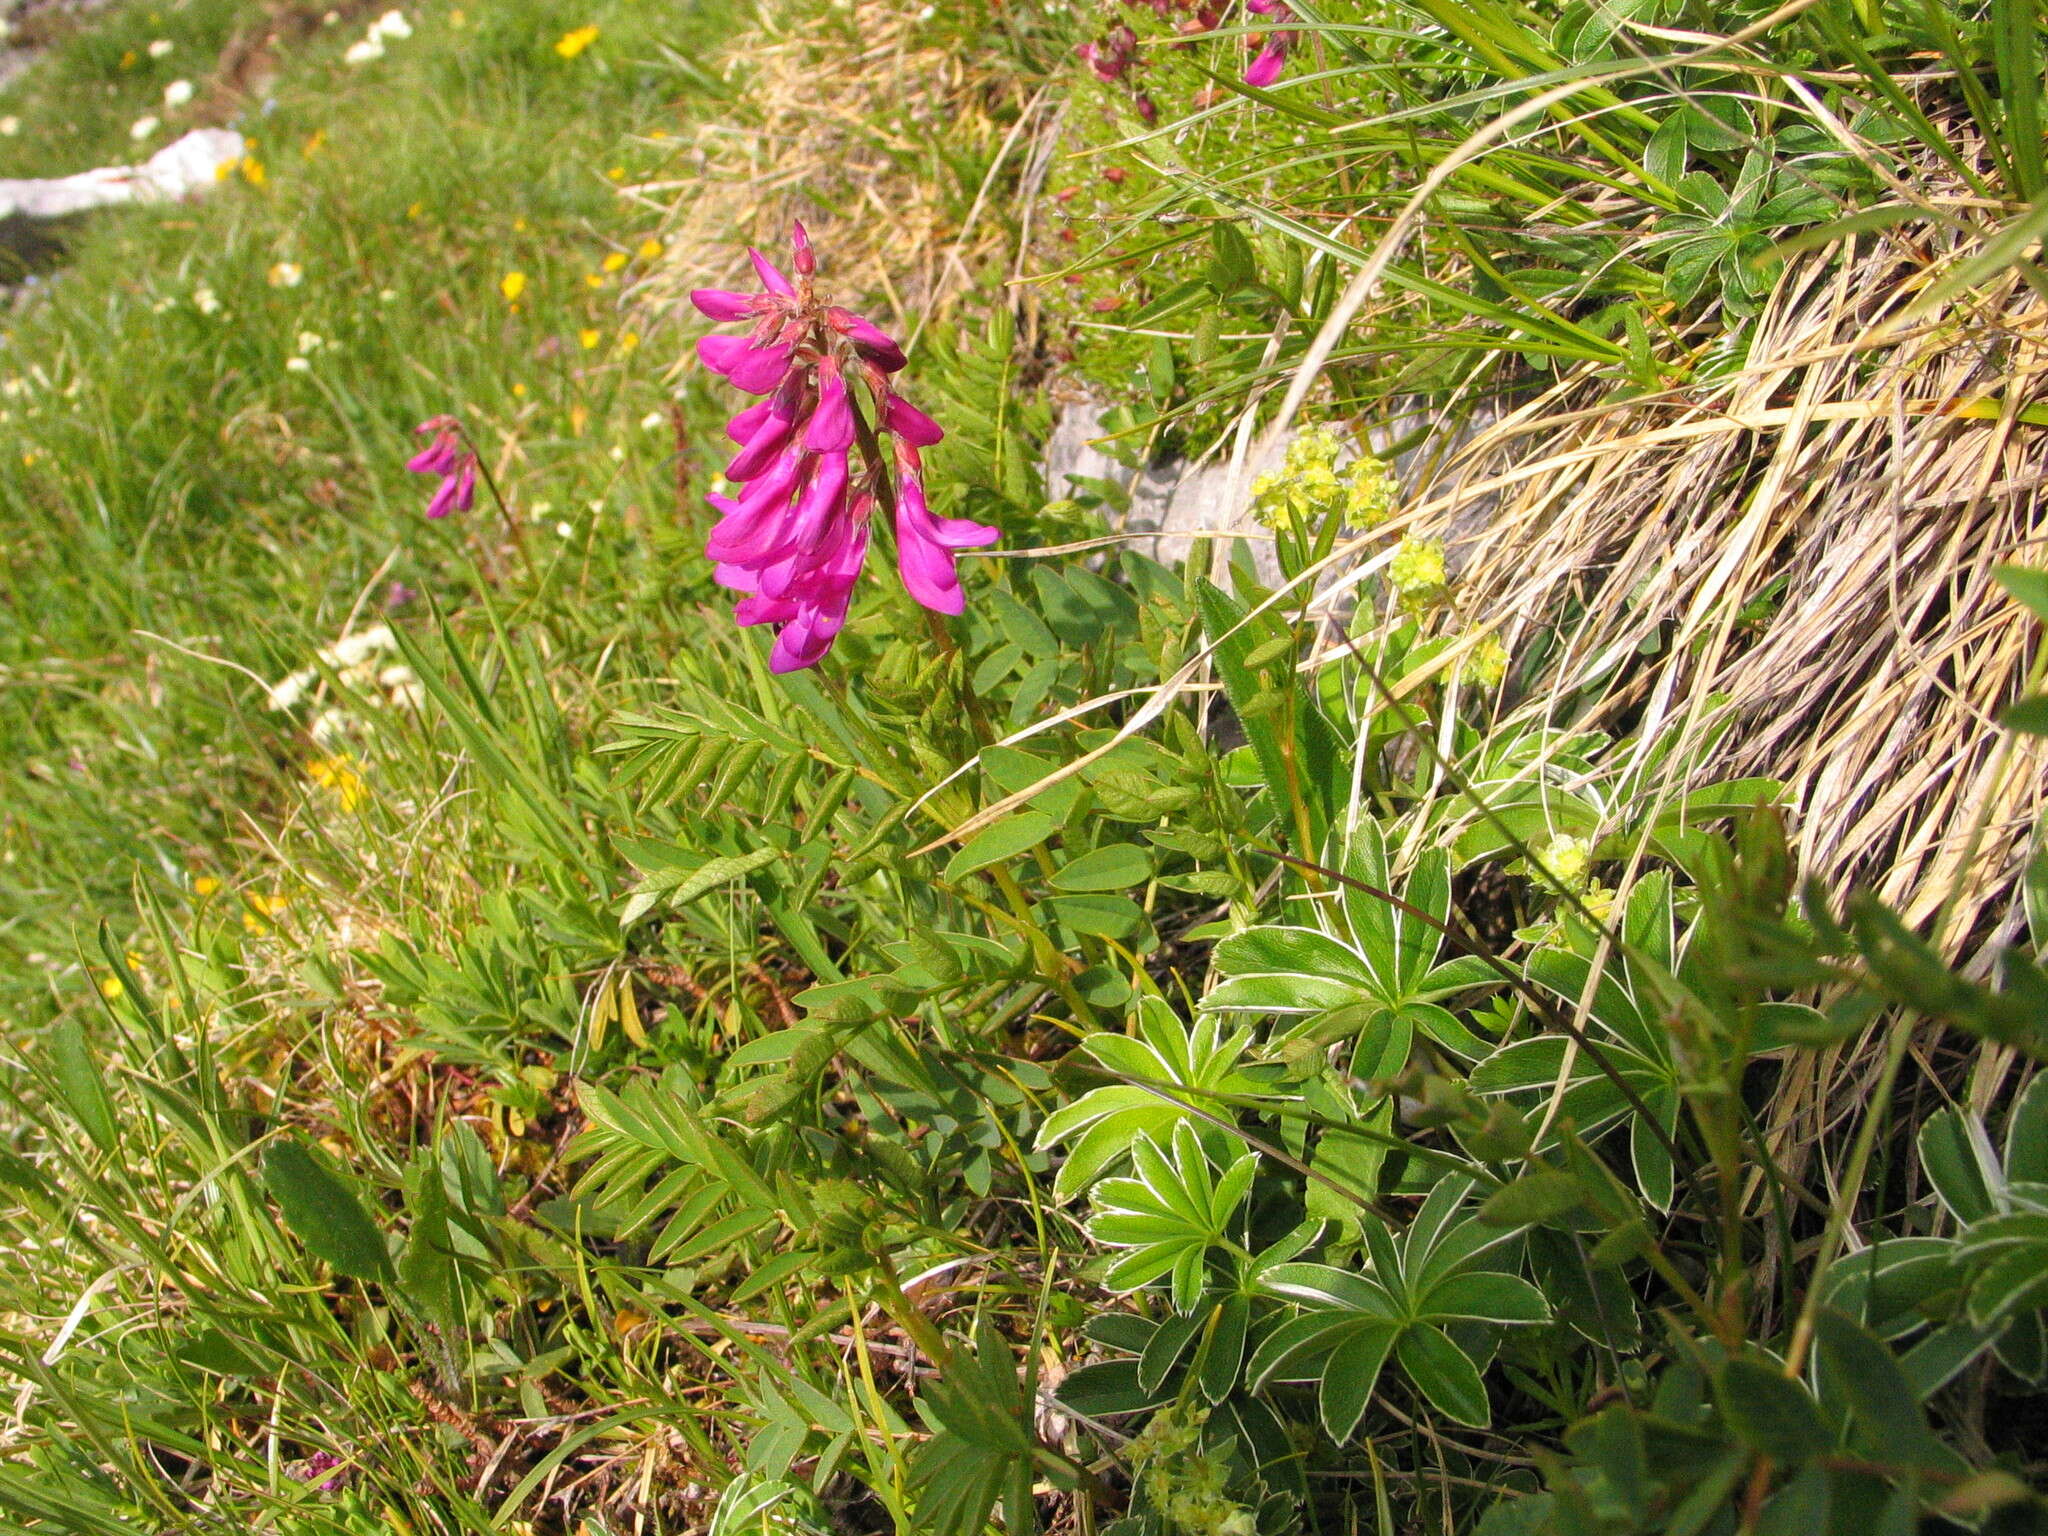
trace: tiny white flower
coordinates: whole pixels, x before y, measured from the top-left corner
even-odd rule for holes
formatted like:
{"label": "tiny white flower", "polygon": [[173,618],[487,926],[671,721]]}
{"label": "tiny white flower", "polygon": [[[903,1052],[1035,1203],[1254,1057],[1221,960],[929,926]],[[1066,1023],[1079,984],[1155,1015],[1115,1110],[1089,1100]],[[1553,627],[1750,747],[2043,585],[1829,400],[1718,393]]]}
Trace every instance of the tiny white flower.
{"label": "tiny white flower", "polygon": [[575,533],[574,525],[566,521],[561,521],[556,524],[555,530],[558,536],[566,540],[572,538]]}
{"label": "tiny white flower", "polygon": [[640,425],[644,430],[653,431],[663,430],[669,423],[669,418],[665,413],[659,410],[652,410],[641,419]]}
{"label": "tiny white flower", "polygon": [[146,139],[155,133],[161,124],[159,118],[153,115],[145,115],[134,122],[130,129],[131,138],[138,141]]}
{"label": "tiny white flower", "polygon": [[623,446],[615,445],[610,449],[610,456],[614,462],[623,463],[626,458],[626,451]]}
{"label": "tiny white flower", "polygon": [[192,300],[195,308],[203,315],[211,316],[219,312],[223,307],[215,292],[208,285],[199,285],[193,292]]}
{"label": "tiny white flower", "polygon": [[382,58],[384,50],[381,38],[372,36],[352,44],[343,55],[344,62],[352,66],[358,66]]}
{"label": "tiny white flower", "polygon": [[0,136],[14,136],[18,134],[20,129],[20,120],[18,116],[8,115],[0,118]]}
{"label": "tiny white flower", "polygon": [[330,10],[321,17],[321,25],[329,27],[338,25],[342,18],[339,12]]}
{"label": "tiny white flower", "polygon": [[311,363],[305,356],[295,356],[287,360],[285,367],[287,371],[302,373],[307,373],[311,371]]}
{"label": "tiny white flower", "polygon": [[378,684],[387,691],[389,705],[393,707],[416,710],[422,707],[425,701],[423,686],[411,668],[403,664],[394,664],[384,668],[378,675]]}
{"label": "tiny white flower", "polygon": [[401,10],[393,9],[385,12],[369,27],[369,36],[403,41],[411,36],[413,30]]}
{"label": "tiny white flower", "polygon": [[395,637],[389,625],[380,623],[368,629],[345,636],[320,652],[320,661],[338,670],[355,667],[376,656],[396,649]]}
{"label": "tiny white flower", "polygon": [[164,103],[167,109],[174,109],[184,105],[192,100],[195,92],[192,82],[186,79],[179,79],[166,84],[163,94]]}
{"label": "tiny white flower", "polygon": [[303,330],[297,334],[297,351],[302,356],[306,356],[318,350],[324,345],[323,338],[316,333]]}
{"label": "tiny white flower", "polygon": [[326,748],[346,739],[357,730],[358,722],[344,710],[337,708],[328,708],[315,717],[308,725],[308,734],[315,745]]}
{"label": "tiny white flower", "polygon": [[160,314],[168,311],[173,305],[173,300],[167,297],[155,301],[151,306],[152,313]]}
{"label": "tiny white flower", "polygon": [[7,398],[18,398],[27,393],[31,386],[28,381],[17,375],[9,377],[0,383],[0,394],[4,394]]}
{"label": "tiny white flower", "polygon": [[272,287],[297,287],[303,279],[303,269],[299,264],[287,261],[281,261],[272,265],[268,273],[268,281]]}
{"label": "tiny white flower", "polygon": [[317,671],[309,668],[292,673],[270,688],[268,692],[268,707],[273,710],[285,710],[291,708],[318,678]]}
{"label": "tiny white flower", "polygon": [[153,59],[162,59],[174,51],[175,43],[168,39],[156,39],[149,44],[147,50],[149,56]]}
{"label": "tiny white flower", "polygon": [[382,303],[393,303],[399,298],[398,290],[387,288],[380,292],[378,300]]}

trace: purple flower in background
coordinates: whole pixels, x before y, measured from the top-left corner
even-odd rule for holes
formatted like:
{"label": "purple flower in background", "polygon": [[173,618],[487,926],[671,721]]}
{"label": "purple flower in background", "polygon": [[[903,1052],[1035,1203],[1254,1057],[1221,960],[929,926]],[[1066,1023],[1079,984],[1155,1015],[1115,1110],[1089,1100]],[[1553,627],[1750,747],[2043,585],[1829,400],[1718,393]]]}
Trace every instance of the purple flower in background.
{"label": "purple flower in background", "polygon": [[[1261,89],[1271,86],[1282,74],[1292,39],[1292,33],[1272,32],[1267,34],[1263,47],[1243,76],[1245,85]],[[1291,21],[1294,15],[1283,0],[1245,0],[1246,7],[1251,11],[1280,22]]]}
{"label": "purple flower in background", "polygon": [[794,283],[757,251],[748,251],[764,291],[695,290],[691,299],[712,320],[749,323],[745,335],[707,335],[698,345],[700,362],[757,400],[730,418],[726,431],[740,449],[724,470],[734,492],[706,498],[720,516],[705,545],[717,582],[742,595],[734,610],[738,623],[778,626],[769,664],[777,673],[812,667],[829,651],[844,623],[866,556],[875,509],[892,513],[901,579],[914,600],[940,613],[959,614],[965,605],[954,559],[958,550],[991,544],[999,534],[992,526],[934,516],[926,501],[919,449],[940,441],[943,429],[895,391],[891,378],[907,361],[896,341],[860,315],[818,303],[812,288],[817,259],[800,222],[792,228]]}
{"label": "purple flower in background", "polygon": [[473,506],[478,469],[475,454],[468,448],[455,417],[440,415],[422,423],[415,429],[417,434],[434,434],[428,446],[408,461],[407,469],[415,473],[437,475],[442,479],[426,508],[426,516],[437,519],[446,516],[451,509],[468,510]]}
{"label": "purple flower in background", "polygon": [[342,1458],[326,1450],[317,1450],[289,1472],[298,1481],[317,1484],[318,1490],[324,1492],[338,1491],[346,1480],[348,1469]]}
{"label": "purple flower in background", "polygon": [[1134,30],[1127,25],[1118,23],[1101,39],[1082,44],[1077,51],[1084,63],[1105,83],[1114,83],[1131,68],[1137,57],[1139,40]]}

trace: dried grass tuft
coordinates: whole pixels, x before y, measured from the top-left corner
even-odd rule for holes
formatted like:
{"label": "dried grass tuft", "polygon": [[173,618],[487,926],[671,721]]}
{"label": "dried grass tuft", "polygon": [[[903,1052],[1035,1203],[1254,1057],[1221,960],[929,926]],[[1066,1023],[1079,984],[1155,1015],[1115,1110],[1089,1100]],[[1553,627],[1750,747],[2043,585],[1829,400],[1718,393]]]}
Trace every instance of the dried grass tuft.
{"label": "dried grass tuft", "polygon": [[1589,377],[1571,378],[1472,438],[1423,489],[1416,523],[1451,540],[1462,569],[1461,604],[1515,644],[1568,614],[1543,685],[1561,693],[1605,679],[1601,718],[1634,718],[1645,737],[1732,711],[1736,723],[1702,766],[1710,774],[1771,776],[1788,782],[1808,870],[1836,889],[1855,881],[1926,923],[1955,894],[1945,933],[1956,945],[2018,930],[2011,896],[2043,805],[2042,743],[2000,731],[1993,717],[2020,693],[2039,637],[1989,574],[2001,562],[2040,563],[2048,432],[2018,418],[2048,382],[2048,303],[2010,271],[1927,316],[1912,312],[1933,281],[1982,249],[1982,231],[1929,221],[1794,262],[1754,326],[1745,364],[1725,377],[1661,396],[1616,400]]}
{"label": "dried grass tuft", "polygon": [[[694,129],[676,162],[681,174],[638,190],[668,207],[667,258],[642,295],[656,306],[684,306],[689,288],[706,285],[754,286],[740,248],[755,243],[780,260],[792,216],[806,220],[834,291],[878,303],[900,331],[945,314],[1010,243],[1001,220],[990,216],[990,185],[1032,114],[1028,87],[1015,68],[996,57],[919,41],[929,31],[919,5],[901,0],[861,0],[843,9],[823,10],[805,0],[763,0],[756,25],[725,62],[725,77],[736,86],[732,109]],[[994,166],[981,180],[970,168]]]}

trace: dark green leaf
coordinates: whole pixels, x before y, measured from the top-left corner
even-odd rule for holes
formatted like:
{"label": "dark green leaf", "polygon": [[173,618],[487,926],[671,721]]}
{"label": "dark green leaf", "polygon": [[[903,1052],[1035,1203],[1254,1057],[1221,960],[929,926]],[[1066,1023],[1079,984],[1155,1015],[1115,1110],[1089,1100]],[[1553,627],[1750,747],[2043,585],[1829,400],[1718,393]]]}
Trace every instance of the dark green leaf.
{"label": "dark green leaf", "polygon": [[1740,1356],[1725,1363],[1718,1382],[1718,1397],[1724,1419],[1735,1434],[1753,1449],[1789,1465],[1823,1454],[1832,1447],[1832,1440],[1820,1416],[1817,1405],[1802,1386],[1771,1365]]}
{"label": "dark green leaf", "polygon": [[358,1279],[388,1279],[392,1273],[385,1238],[348,1185],[308,1148],[296,1139],[275,1142],[265,1155],[265,1183],[288,1225],[314,1256],[330,1265],[336,1272]]}

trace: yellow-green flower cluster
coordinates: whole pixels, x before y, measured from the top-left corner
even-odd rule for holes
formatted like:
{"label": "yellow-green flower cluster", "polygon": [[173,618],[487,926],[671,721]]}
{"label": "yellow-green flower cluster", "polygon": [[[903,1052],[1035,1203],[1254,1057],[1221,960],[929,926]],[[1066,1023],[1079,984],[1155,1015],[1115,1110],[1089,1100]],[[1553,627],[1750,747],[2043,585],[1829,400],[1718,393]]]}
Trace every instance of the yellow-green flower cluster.
{"label": "yellow-green flower cluster", "polygon": [[1399,500],[1399,486],[1384,460],[1367,453],[1349,465],[1345,508],[1347,523],[1364,528],[1373,528],[1387,520],[1395,510]]}
{"label": "yellow-green flower cluster", "polygon": [[1510,660],[1509,652],[1497,636],[1489,632],[1481,637],[1461,659],[1456,668],[1456,676],[1459,681],[1481,691],[1489,691],[1499,686],[1506,674]]}
{"label": "yellow-green flower cluster", "polygon": [[1147,1496],[1169,1529],[1183,1536],[1257,1536],[1256,1518],[1251,1510],[1228,1497],[1224,1490],[1228,1466],[1201,1444],[1201,1427],[1207,1417],[1207,1409],[1186,1410],[1171,1404],[1159,1411],[1127,1448],[1128,1462],[1143,1480]]}
{"label": "yellow-green flower cluster", "polygon": [[1412,609],[1425,608],[1443,594],[1448,582],[1444,547],[1441,540],[1405,536],[1394,553],[1388,569],[1388,581],[1403,605]]}
{"label": "yellow-green flower cluster", "polygon": [[1586,889],[1592,858],[1592,846],[1588,840],[1568,834],[1557,834],[1537,851],[1537,857],[1549,880],[1562,890],[1578,892]]}

